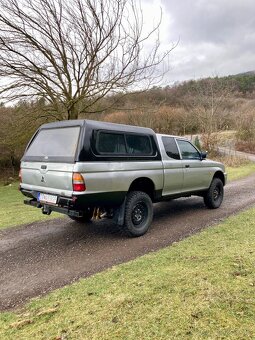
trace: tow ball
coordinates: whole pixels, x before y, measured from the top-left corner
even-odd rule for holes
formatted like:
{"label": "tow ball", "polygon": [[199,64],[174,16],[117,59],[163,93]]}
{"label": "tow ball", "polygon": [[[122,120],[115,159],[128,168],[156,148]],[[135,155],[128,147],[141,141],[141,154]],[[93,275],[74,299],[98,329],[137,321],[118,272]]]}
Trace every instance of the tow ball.
{"label": "tow ball", "polygon": [[46,215],[50,215],[52,211],[49,206],[45,205],[42,207],[42,213]]}

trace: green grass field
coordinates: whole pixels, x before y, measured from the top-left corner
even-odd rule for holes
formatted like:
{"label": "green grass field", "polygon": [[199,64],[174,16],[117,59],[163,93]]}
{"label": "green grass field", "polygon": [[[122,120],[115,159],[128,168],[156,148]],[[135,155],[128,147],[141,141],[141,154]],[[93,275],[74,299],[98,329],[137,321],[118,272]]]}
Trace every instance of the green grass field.
{"label": "green grass field", "polygon": [[0,229],[19,225],[32,222],[61,216],[60,214],[54,213],[50,216],[43,215],[40,209],[37,209],[33,207],[25,206],[23,202],[25,197],[19,192],[18,187],[18,183],[15,183],[10,186],[0,186]]}
{"label": "green grass field", "polygon": [[250,163],[252,162],[248,163],[238,167],[226,167],[226,168],[228,175],[228,180],[230,181],[240,179],[248,176],[254,173],[255,173],[255,163]]}
{"label": "green grass field", "polygon": [[[18,190],[18,183],[15,183],[10,186],[6,186],[0,185],[0,229],[11,227],[19,225],[47,219],[52,218],[62,217],[64,215],[54,213],[50,216],[46,216],[42,214],[40,209],[37,209],[32,207],[24,206],[23,202],[24,198],[22,194]],[[255,163],[249,163],[238,167],[227,167],[228,177],[228,181],[239,179],[247,176],[255,172]]]}
{"label": "green grass field", "polygon": [[210,228],[158,252],[152,253],[125,264],[114,267],[106,271],[56,291],[42,298],[35,299],[19,311],[0,314],[0,339],[7,339],[139,339],[255,339],[255,325],[254,321],[255,307],[255,208],[225,220],[222,224]]}

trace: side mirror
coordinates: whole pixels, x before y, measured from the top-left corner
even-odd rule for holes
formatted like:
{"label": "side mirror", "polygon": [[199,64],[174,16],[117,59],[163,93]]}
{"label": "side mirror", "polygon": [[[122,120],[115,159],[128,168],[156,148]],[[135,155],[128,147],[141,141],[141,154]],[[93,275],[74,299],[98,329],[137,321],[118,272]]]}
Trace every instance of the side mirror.
{"label": "side mirror", "polygon": [[202,151],[200,154],[201,156],[201,160],[206,159],[207,155],[207,150],[206,152]]}

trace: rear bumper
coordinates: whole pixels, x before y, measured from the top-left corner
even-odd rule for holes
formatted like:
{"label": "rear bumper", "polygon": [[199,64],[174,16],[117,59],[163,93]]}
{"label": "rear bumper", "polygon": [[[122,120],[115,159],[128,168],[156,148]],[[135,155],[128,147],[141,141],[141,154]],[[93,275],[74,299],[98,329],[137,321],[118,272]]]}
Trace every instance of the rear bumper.
{"label": "rear bumper", "polygon": [[89,194],[85,194],[75,195],[71,197],[67,197],[58,195],[57,204],[55,205],[37,201],[38,192],[36,191],[20,188],[20,190],[28,199],[24,200],[24,204],[40,208],[42,208],[44,213],[49,214],[53,211],[66,214],[70,216],[76,216],[78,217],[83,216],[83,212],[88,208],[101,207],[117,207],[121,205],[124,200],[126,193],[124,192],[112,192]]}
{"label": "rear bumper", "polygon": [[82,211],[78,211],[71,209],[53,205],[46,204],[42,204],[34,199],[26,199],[28,200],[24,200],[24,204],[39,208],[42,208],[43,213],[48,215],[53,211],[60,213],[62,213],[70,216],[81,217],[83,216],[83,212]]}

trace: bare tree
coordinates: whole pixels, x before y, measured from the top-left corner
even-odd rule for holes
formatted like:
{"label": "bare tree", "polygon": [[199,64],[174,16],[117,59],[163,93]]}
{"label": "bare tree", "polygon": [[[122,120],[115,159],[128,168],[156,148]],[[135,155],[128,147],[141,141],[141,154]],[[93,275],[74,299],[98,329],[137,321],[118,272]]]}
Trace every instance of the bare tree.
{"label": "bare tree", "polygon": [[80,113],[91,112],[95,103],[108,94],[116,91],[124,93],[129,89],[145,88],[158,82],[166,70],[160,64],[166,60],[172,48],[160,53],[159,29],[162,18],[145,34],[142,10],[139,1],[133,0],[0,0],[0,90],[1,100],[10,101],[19,98],[45,98],[49,113],[57,119],[77,119]]}
{"label": "bare tree", "polygon": [[213,151],[217,146],[218,138],[217,133],[219,130],[223,130],[227,128],[228,116],[229,115],[228,102],[233,97],[233,83],[229,80],[216,77],[212,78],[201,79],[197,81],[192,81],[190,84],[190,90],[186,100],[186,109],[192,113],[190,123],[195,122],[197,127],[202,135],[203,145],[208,151]]}

